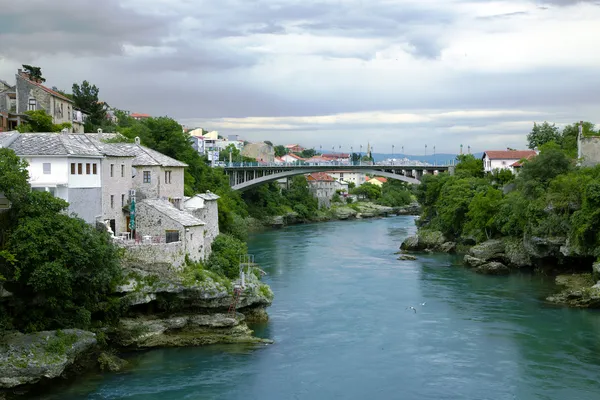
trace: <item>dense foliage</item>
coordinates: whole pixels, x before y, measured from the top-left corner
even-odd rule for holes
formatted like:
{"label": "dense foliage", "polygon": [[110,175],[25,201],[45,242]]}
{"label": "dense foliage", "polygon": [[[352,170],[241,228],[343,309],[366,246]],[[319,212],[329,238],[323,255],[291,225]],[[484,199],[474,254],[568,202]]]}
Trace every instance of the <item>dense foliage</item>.
{"label": "dense foliage", "polygon": [[315,214],[318,209],[318,202],[309,191],[308,182],[304,176],[296,176],[291,178],[288,187],[281,189],[276,182],[261,185],[257,187],[244,192],[243,197],[248,206],[248,210],[251,216],[259,219],[268,216],[282,215],[291,212],[297,213],[299,218],[305,220],[309,220]]}
{"label": "dense foliage", "polygon": [[110,301],[110,293],[120,277],[119,252],[105,232],[99,231],[80,219],[71,217],[63,213],[68,204],[46,192],[30,191],[27,181],[28,177],[25,162],[20,160],[10,149],[0,149],[0,189],[11,203],[11,209],[1,214],[0,225],[1,236],[0,245],[0,271],[5,289],[13,294],[0,305],[0,329],[15,328],[30,331],[70,327],[89,328],[93,319],[100,322],[112,319],[118,314],[118,303]]}
{"label": "dense foliage", "polygon": [[239,277],[239,273],[240,257],[246,255],[248,251],[246,244],[232,235],[224,234],[219,234],[212,243],[212,251],[206,264],[207,269],[232,279]]}
{"label": "dense foliage", "polygon": [[[417,197],[422,206],[422,214],[418,224],[442,232],[450,238],[457,240],[481,242],[490,238],[504,236],[521,237],[525,235],[531,236],[568,238],[573,247],[579,254],[596,257],[600,256],[600,165],[593,168],[578,167],[574,158],[571,138],[574,126],[568,126],[559,134],[552,125],[535,125],[529,137],[531,141],[543,128],[553,131],[548,136],[559,141],[548,141],[538,136],[536,144],[540,151],[538,156],[524,162],[521,172],[515,177],[509,177],[507,172],[483,175],[483,164],[472,156],[461,156],[454,175],[425,176],[417,189]],[[593,125],[587,123],[587,132],[593,132]]]}
{"label": "dense foliage", "polygon": [[27,122],[21,124],[16,128],[21,132],[59,132],[63,129],[72,127],[71,123],[54,124],[51,116],[44,110],[34,110],[30,111],[25,111],[26,119]]}

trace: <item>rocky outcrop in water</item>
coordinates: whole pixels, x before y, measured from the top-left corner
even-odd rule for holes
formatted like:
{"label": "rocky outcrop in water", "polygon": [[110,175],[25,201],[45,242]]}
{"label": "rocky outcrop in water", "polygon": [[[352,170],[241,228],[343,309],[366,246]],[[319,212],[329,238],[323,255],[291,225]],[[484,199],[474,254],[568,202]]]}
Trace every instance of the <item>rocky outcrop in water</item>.
{"label": "rocky outcrop in water", "polygon": [[32,384],[59,377],[81,357],[95,348],[97,342],[95,333],[73,329],[59,331],[46,331],[30,334],[15,332],[7,333],[0,338],[0,389],[9,389]]}
{"label": "rocky outcrop in water", "polygon": [[430,230],[419,230],[417,235],[406,238],[399,248],[404,251],[425,251],[438,252],[453,253],[456,248],[456,243],[447,240],[441,232]]}
{"label": "rocky outcrop in water", "polygon": [[126,318],[122,318],[118,327],[109,332],[110,337],[121,347],[145,348],[153,347],[203,345],[207,344],[240,342],[257,343],[263,341],[251,335],[252,331],[245,322],[245,313],[254,321],[268,318],[264,309],[272,304],[273,294],[270,288],[252,274],[248,275],[236,307],[237,314],[231,315],[227,314],[233,299],[233,286],[228,280],[208,271],[203,270],[189,271],[180,275],[169,274],[159,276],[147,271],[137,269],[128,271],[128,282],[116,290],[123,295],[123,300],[131,308]]}
{"label": "rocky outcrop in water", "polygon": [[580,308],[600,308],[600,280],[596,284],[592,274],[575,274],[571,275],[560,275],[556,277],[556,283],[564,288],[560,293],[549,296],[546,300],[552,303]]}

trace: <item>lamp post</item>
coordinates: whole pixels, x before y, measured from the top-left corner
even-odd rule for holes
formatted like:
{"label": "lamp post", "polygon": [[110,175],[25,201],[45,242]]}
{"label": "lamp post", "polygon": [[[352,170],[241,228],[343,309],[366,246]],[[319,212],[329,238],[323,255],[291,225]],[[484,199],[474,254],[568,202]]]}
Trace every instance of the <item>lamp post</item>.
{"label": "lamp post", "polygon": [[352,165],[354,165],[353,152],[353,146],[350,146],[351,152],[350,156],[351,164]]}
{"label": "lamp post", "polygon": [[436,152],[436,148],[434,144],[433,148],[434,164],[435,165],[437,165],[436,162],[435,156]]}
{"label": "lamp post", "polygon": [[404,157],[404,146],[402,146],[402,154]]}
{"label": "lamp post", "polygon": [[360,146],[359,161],[359,165],[362,165],[362,143]]}
{"label": "lamp post", "polygon": [[394,165],[394,146],[392,143],[392,165]]}

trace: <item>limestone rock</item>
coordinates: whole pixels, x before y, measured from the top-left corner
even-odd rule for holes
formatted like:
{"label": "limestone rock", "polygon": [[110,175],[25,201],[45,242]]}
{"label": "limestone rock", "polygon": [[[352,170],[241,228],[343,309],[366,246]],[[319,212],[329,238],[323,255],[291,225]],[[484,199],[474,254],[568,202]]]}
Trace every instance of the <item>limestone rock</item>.
{"label": "limestone rock", "polygon": [[494,262],[485,263],[476,268],[475,271],[479,273],[491,275],[500,275],[507,274],[510,272],[509,268],[505,265],[499,262],[493,261]]}
{"label": "limestone rock", "polygon": [[447,241],[442,232],[438,231],[430,230],[419,230],[418,237],[419,247],[423,249],[428,249],[435,250],[440,249],[442,245],[447,242]]}
{"label": "limestone rock", "polygon": [[478,259],[486,261],[492,260],[499,259],[503,258],[505,249],[505,245],[503,241],[499,239],[492,239],[479,244],[473,247],[469,251],[469,255]]}
{"label": "limestone rock", "polygon": [[398,260],[417,260],[417,257],[410,255],[404,254],[406,255],[401,255],[401,256],[396,259]]}
{"label": "limestone rock", "polygon": [[420,207],[419,203],[415,202],[408,205],[396,208],[394,211],[397,215],[419,215],[421,211],[421,207]]}
{"label": "limestone rock", "polygon": [[600,262],[595,262],[592,266],[592,275],[594,279],[599,280],[600,280]]}
{"label": "limestone rock", "polygon": [[561,252],[561,247],[565,246],[566,243],[566,239],[561,237],[553,238],[544,238],[532,236],[530,237],[525,237],[523,241],[524,247],[531,257],[539,259],[550,257],[557,257]]}
{"label": "limestone rock", "polygon": [[401,250],[411,251],[415,251],[419,250],[419,238],[416,234],[415,236],[410,236],[406,238],[403,242],[400,247]]}
{"label": "limestone rock", "polygon": [[464,263],[468,266],[475,268],[479,267],[485,263],[485,261],[467,254],[464,258]]}
{"label": "limestone rock", "polygon": [[243,311],[244,316],[245,314],[246,322],[251,324],[254,323],[259,323],[266,322],[269,320],[269,316],[265,309],[263,308],[252,308],[246,311]]}
{"label": "limestone rock", "polygon": [[60,331],[45,331],[32,334],[12,333],[6,334],[2,339],[2,345],[0,345],[0,389],[14,388],[21,385],[34,384],[43,379],[50,379],[58,377],[81,356],[96,346],[96,338],[95,333],[74,329]]}
{"label": "limestone rock", "polygon": [[454,253],[456,249],[456,243],[452,242],[445,242],[441,246],[440,245],[438,250],[445,253]]}
{"label": "limestone rock", "polygon": [[518,268],[527,267],[532,265],[532,261],[521,239],[505,239],[505,259],[510,265]]}
{"label": "limestone rock", "polygon": [[585,308],[600,308],[600,287],[598,283],[594,284],[594,280],[591,274],[575,274],[571,275],[559,275],[556,279],[556,284],[566,287],[559,293],[554,295],[548,296],[546,300],[552,303],[574,307]]}
{"label": "limestone rock", "polygon": [[98,358],[98,362],[100,367],[102,371],[117,372],[121,371],[128,366],[128,362],[112,354],[107,353],[102,351]]}
{"label": "limestone rock", "polygon": [[349,207],[339,207],[332,210],[333,214],[335,218],[342,220],[344,220],[355,217],[357,215],[357,211]]}

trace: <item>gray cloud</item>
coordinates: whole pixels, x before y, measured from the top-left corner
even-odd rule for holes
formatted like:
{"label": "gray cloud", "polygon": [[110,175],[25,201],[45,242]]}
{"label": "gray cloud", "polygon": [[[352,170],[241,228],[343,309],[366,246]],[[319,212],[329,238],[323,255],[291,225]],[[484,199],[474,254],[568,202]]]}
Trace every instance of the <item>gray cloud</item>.
{"label": "gray cloud", "polygon": [[168,18],[145,15],[123,7],[118,0],[66,0],[56,1],[34,0],[23,1],[1,0],[0,5],[2,12],[0,19],[0,52],[13,56],[37,56],[45,54],[56,54],[62,52],[78,56],[116,54],[121,53],[123,44],[150,46],[158,45],[162,37],[167,34],[169,25],[172,21]]}

